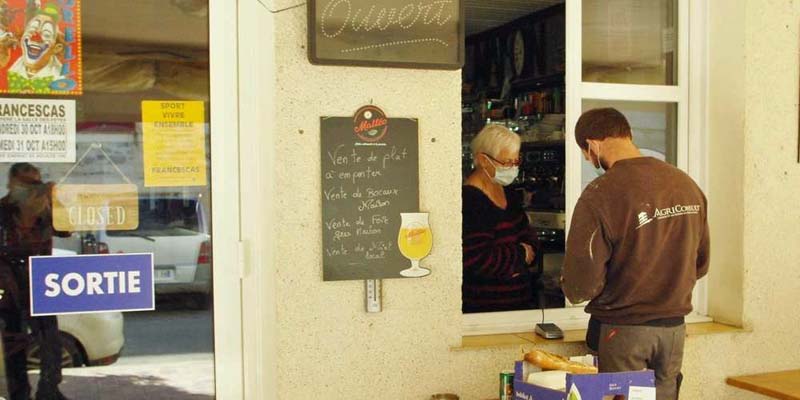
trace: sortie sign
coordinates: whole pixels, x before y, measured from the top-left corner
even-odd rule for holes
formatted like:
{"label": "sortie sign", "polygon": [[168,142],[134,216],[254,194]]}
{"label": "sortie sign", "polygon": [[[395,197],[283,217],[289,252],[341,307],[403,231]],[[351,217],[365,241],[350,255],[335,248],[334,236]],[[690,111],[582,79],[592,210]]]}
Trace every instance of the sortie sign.
{"label": "sortie sign", "polygon": [[30,263],[31,312],[32,316],[120,311],[133,311],[154,310],[153,254],[116,254],[115,255],[55,256],[31,257]]}
{"label": "sortie sign", "polygon": [[463,7],[460,0],[310,0],[308,4],[309,26],[309,59],[316,64],[443,69],[460,69],[464,59],[464,36]]}

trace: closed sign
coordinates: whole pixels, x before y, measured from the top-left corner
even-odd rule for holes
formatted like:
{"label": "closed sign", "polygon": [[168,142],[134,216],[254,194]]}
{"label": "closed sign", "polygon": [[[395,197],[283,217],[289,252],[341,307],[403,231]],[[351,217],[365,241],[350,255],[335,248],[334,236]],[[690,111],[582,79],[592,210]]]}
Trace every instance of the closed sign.
{"label": "closed sign", "polygon": [[139,224],[138,189],[134,184],[88,185],[61,184],[55,187],[53,195],[53,225],[56,230],[68,232],[105,230],[109,231],[130,230],[136,229]]}

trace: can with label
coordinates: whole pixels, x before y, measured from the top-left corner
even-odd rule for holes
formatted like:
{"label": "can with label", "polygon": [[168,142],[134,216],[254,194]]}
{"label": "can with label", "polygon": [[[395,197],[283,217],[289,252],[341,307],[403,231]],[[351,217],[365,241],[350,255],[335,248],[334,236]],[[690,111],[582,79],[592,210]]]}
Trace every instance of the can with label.
{"label": "can with label", "polygon": [[514,372],[513,370],[506,370],[501,372],[499,376],[499,400],[513,400],[514,398],[513,392]]}

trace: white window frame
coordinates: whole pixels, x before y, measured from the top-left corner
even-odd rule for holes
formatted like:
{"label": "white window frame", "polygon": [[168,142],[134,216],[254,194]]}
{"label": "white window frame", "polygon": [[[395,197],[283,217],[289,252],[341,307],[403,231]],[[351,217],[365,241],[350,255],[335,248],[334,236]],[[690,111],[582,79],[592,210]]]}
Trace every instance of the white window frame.
{"label": "white window frame", "polygon": [[[566,132],[566,216],[569,225],[573,210],[581,193],[581,165],[583,158],[581,151],[574,143],[574,127],[582,111],[582,100],[603,100],[678,103],[678,121],[677,166],[688,173],[705,191],[707,178],[706,164],[707,156],[706,145],[707,35],[706,30],[707,0],[678,0],[678,86],[615,84],[582,82],[582,0],[566,0]],[[464,335],[474,335],[529,332],[542,320],[555,323],[563,329],[585,329],[589,315],[582,310],[585,304],[573,305],[568,303],[566,308],[555,309],[467,314],[463,314],[462,325]],[[693,294],[694,312],[686,317],[689,323],[711,321],[707,316],[707,284],[705,278],[696,285]]]}
{"label": "white window frame", "polygon": [[239,156],[238,129],[232,128],[238,126],[239,112],[237,102],[228,100],[237,98],[238,92],[237,55],[237,7],[231,7],[227,0],[209,0],[209,31],[211,143],[211,176],[213,257],[217,261],[213,268],[214,312],[214,367],[215,397],[221,399],[243,399],[242,377],[244,373],[243,367],[241,282],[239,274],[231,272],[227,260],[236,260],[238,256],[238,242],[240,235]]}

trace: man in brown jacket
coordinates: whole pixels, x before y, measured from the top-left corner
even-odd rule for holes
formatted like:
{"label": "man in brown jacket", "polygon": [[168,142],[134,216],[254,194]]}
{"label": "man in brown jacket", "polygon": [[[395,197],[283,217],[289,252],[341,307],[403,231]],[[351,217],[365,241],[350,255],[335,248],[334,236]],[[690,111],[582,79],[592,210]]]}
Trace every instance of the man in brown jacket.
{"label": "man in brown jacket", "polygon": [[585,310],[592,315],[587,343],[599,353],[600,372],[614,372],[650,369],[655,371],[658,400],[677,399],[680,386],[685,327],[684,317],[692,311],[691,296],[695,283],[708,272],[709,241],[706,198],[693,180],[679,169],[653,158],[643,157],[633,142],[630,127],[625,117],[614,108],[591,110],[582,115],[576,126],[575,137],[586,159],[605,172],[584,190],[574,210],[567,243],[562,282],[563,291],[572,303],[589,302]]}

